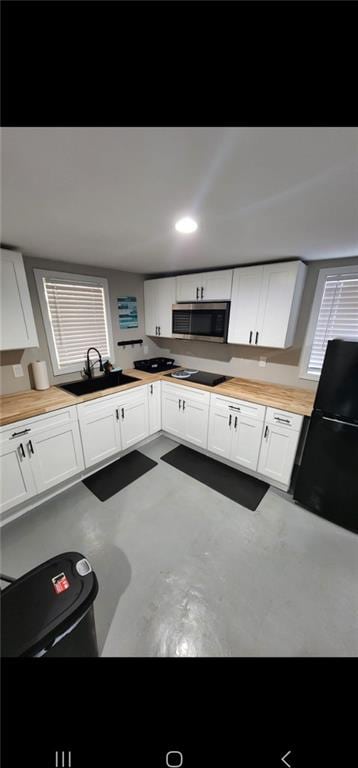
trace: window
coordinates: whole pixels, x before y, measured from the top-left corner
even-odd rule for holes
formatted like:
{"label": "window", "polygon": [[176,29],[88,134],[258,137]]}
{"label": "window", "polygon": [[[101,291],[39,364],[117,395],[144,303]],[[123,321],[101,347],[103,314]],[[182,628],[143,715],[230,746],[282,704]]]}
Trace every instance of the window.
{"label": "window", "polygon": [[300,377],[310,379],[319,379],[328,341],[335,338],[358,341],[358,264],[357,266],[326,269],[320,271],[301,360]]}
{"label": "window", "polygon": [[[96,347],[104,358],[113,357],[112,335],[110,317],[108,288],[107,279],[67,273],[56,272],[34,269],[53,369],[55,375],[79,371],[83,368],[88,347]],[[94,351],[90,357],[96,358]]]}

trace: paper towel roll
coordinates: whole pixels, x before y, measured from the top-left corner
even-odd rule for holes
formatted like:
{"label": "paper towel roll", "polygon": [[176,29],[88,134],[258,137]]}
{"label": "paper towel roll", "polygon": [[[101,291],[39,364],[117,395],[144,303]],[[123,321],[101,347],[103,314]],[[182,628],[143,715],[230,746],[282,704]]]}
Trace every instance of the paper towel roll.
{"label": "paper towel roll", "polygon": [[32,367],[35,386],[36,390],[43,390],[49,388],[49,382],[47,368],[45,361],[36,361],[32,363]]}

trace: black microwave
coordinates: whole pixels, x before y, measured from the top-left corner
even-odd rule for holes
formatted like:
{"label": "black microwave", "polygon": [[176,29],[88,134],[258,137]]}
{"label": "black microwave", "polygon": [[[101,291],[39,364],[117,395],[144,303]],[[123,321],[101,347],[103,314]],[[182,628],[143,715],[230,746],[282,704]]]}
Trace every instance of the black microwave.
{"label": "black microwave", "polygon": [[212,303],[199,302],[201,303],[183,304],[178,304],[172,305],[172,335],[176,338],[202,340],[223,343],[227,341],[228,326],[230,306],[230,302]]}

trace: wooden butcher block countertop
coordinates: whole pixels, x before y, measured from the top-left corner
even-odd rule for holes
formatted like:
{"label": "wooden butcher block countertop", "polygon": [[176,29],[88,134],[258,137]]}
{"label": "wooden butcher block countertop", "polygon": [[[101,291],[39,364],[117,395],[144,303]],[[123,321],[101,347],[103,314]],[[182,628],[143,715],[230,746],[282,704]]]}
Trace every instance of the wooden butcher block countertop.
{"label": "wooden butcher block countertop", "polygon": [[234,377],[228,381],[213,388],[208,386],[169,377],[162,373],[154,374],[145,373],[136,369],[128,369],[123,372],[127,375],[136,377],[138,381],[77,397],[55,385],[44,391],[30,390],[15,394],[0,397],[0,426],[39,415],[94,399],[103,397],[134,388],[143,384],[160,380],[188,387],[193,387],[229,397],[232,397],[260,404],[277,408],[305,416],[310,416],[313,408],[315,393],[310,390],[262,382]]}

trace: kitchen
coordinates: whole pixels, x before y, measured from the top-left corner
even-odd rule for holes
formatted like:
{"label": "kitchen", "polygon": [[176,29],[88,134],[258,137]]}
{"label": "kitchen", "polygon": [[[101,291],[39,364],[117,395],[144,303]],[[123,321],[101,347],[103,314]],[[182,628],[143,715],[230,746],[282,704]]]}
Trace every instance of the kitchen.
{"label": "kitchen", "polygon": [[[354,174],[358,137],[354,128],[168,129],[7,128],[3,130],[3,244],[1,250],[1,499],[2,575],[10,581],[1,596],[21,600],[21,577],[53,558],[57,571],[66,573],[58,553],[83,554],[81,579],[98,578],[99,592],[93,598],[97,640],[92,654],[84,647],[67,655],[140,656],[356,656],[357,652],[357,596],[356,537],[358,530],[358,275],[357,180]],[[37,655],[46,637],[25,640],[18,621],[2,639],[7,655]],[[213,177],[208,170],[224,142],[228,142],[226,161]]]}

